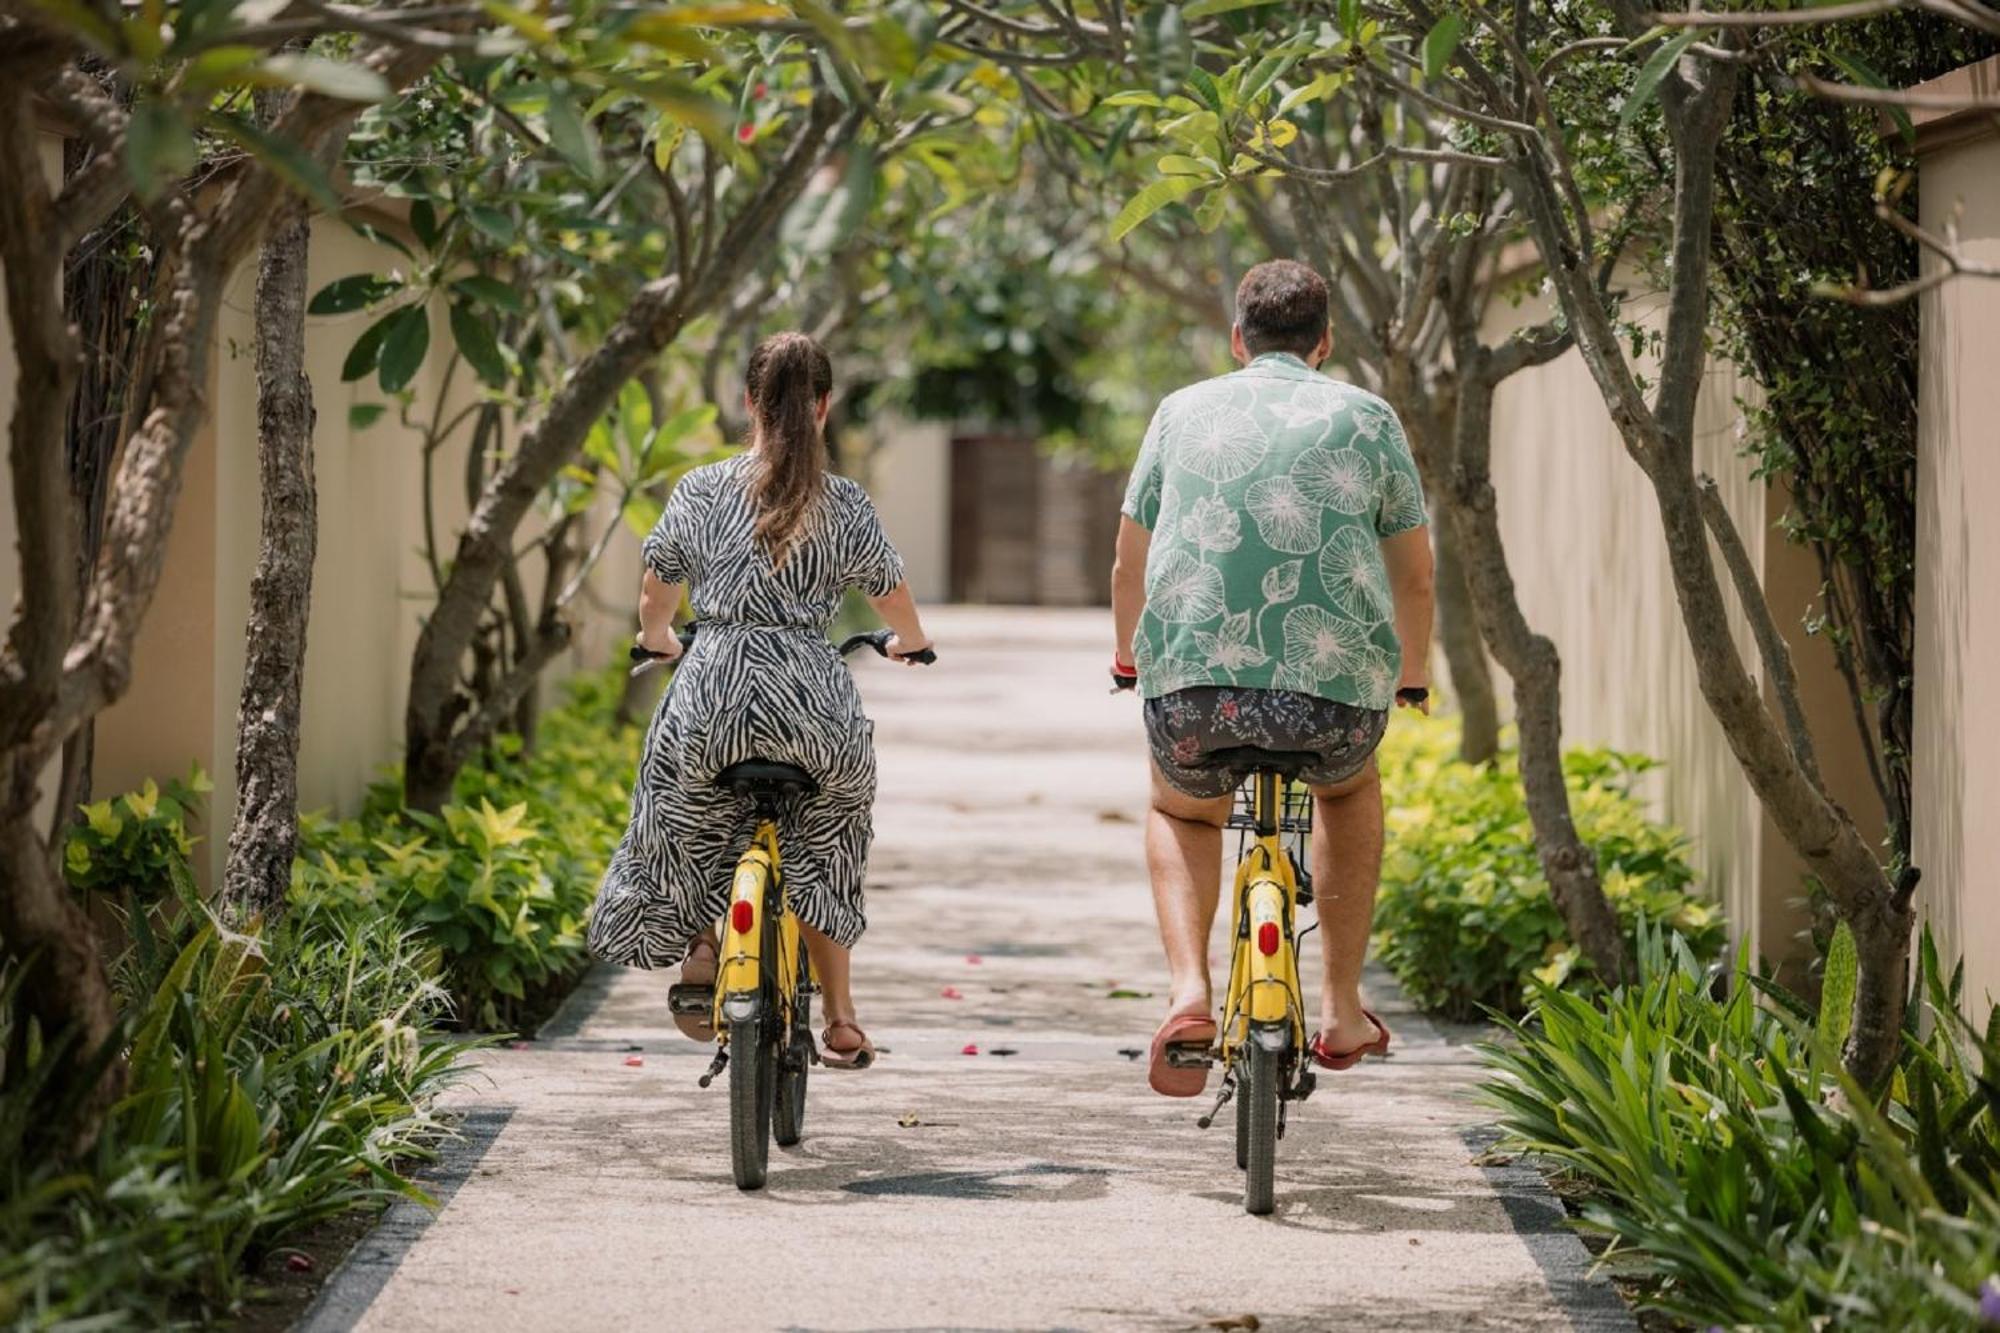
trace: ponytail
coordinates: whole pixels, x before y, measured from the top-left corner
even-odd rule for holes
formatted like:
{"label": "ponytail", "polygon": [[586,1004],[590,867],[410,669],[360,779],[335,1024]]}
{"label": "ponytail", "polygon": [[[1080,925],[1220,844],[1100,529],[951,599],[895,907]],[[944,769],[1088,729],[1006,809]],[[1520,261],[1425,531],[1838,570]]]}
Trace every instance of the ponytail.
{"label": "ponytail", "polygon": [[816,418],[817,402],[832,390],[832,371],[829,357],[814,339],[800,332],[784,332],[767,338],[753,351],[746,373],[746,387],[751,406],[755,465],[751,488],[755,538],[777,564],[782,564],[801,533],[823,491],[828,460],[826,446]]}

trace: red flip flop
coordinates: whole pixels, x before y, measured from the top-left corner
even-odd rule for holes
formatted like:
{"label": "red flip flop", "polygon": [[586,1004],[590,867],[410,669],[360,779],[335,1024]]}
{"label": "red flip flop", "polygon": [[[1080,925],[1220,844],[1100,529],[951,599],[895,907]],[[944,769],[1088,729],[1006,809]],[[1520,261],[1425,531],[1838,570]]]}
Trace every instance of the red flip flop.
{"label": "red flip flop", "polygon": [[1347,1052],[1335,1053],[1325,1046],[1321,1032],[1314,1033],[1309,1044],[1309,1051],[1315,1063],[1324,1068],[1337,1071],[1351,1068],[1369,1055],[1386,1055],[1389,1049],[1392,1034],[1380,1017],[1371,1010],[1364,1008],[1363,1012],[1380,1034],[1377,1039]]}
{"label": "red flip flop", "polygon": [[1168,1046],[1197,1046],[1205,1052],[1215,1039],[1216,1027],[1213,1019],[1204,1014],[1177,1014],[1169,1017],[1159,1028],[1152,1042],[1149,1061],[1148,1083],[1155,1092],[1171,1097],[1192,1097],[1201,1095],[1205,1087],[1208,1071],[1205,1066],[1186,1068],[1176,1067],[1167,1061]]}

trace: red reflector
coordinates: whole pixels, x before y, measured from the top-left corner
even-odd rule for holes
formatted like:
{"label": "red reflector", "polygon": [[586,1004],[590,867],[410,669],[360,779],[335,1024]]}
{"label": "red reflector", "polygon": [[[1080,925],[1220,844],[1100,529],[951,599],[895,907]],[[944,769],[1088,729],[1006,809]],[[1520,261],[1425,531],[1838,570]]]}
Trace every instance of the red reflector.
{"label": "red reflector", "polygon": [[1266,922],[1258,927],[1257,938],[1257,947],[1264,956],[1273,956],[1278,952],[1279,942],[1279,928],[1276,922]]}
{"label": "red reflector", "polygon": [[738,900],[731,907],[731,924],[734,931],[739,934],[746,934],[753,928],[755,917],[753,905],[747,900]]}

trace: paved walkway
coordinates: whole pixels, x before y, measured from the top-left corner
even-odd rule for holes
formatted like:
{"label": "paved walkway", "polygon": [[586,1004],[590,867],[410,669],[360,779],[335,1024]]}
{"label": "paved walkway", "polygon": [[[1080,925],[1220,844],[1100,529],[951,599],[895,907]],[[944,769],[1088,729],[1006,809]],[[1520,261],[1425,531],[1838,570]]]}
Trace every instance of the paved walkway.
{"label": "paved walkway", "polygon": [[401,1204],[339,1274],[303,1325],[312,1329],[1193,1329],[1254,1314],[1264,1330],[1628,1328],[1632,1325],[1531,1171],[1480,1165],[1472,1053],[1410,1012],[1379,978],[1373,991],[1399,1035],[1396,1058],[1323,1079],[1280,1145],[1277,1213],[1263,1220],[1243,1215],[1227,1119],[1202,1132],[1196,1105],[1152,1096],[1131,1053],[1146,1044],[1164,991],[1138,837],[1145,781],[1136,704],[1102,687],[1108,621],[1101,613],[998,610],[937,612],[941,665],[925,673],[871,661],[859,667],[878,729],[882,776],[869,932],[859,956],[861,1014],[888,1055],[863,1075],[813,1074],[805,1142],[774,1154],[769,1187],[747,1196],[730,1185],[724,1091],[695,1088],[707,1055],[665,1022],[665,977],[599,968],[538,1043],[490,1056],[481,1080],[455,1098],[469,1114],[467,1142],[449,1159],[438,1215]]}

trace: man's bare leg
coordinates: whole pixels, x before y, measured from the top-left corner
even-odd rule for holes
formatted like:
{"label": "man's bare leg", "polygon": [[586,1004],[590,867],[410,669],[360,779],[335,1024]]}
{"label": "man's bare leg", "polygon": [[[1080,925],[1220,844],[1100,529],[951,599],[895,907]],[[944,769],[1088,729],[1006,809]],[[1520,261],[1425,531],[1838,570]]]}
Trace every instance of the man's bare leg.
{"label": "man's bare leg", "polygon": [[1146,849],[1156,911],[1172,984],[1169,1014],[1210,1014],[1212,1006],[1208,956],[1209,940],[1220,897],[1222,834],[1234,801],[1228,796],[1207,800],[1188,796],[1170,786],[1155,768],[1152,774],[1152,795],[1146,833]]}
{"label": "man's bare leg", "polygon": [[1320,1003],[1320,1028],[1325,1048],[1337,1053],[1356,1050],[1379,1036],[1361,1008],[1360,979],[1371,932],[1373,906],[1379,883],[1384,834],[1381,787],[1374,759],[1361,774],[1343,783],[1315,789],[1315,823],[1310,855],[1321,934],[1324,969]]}

